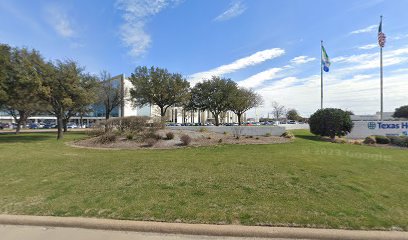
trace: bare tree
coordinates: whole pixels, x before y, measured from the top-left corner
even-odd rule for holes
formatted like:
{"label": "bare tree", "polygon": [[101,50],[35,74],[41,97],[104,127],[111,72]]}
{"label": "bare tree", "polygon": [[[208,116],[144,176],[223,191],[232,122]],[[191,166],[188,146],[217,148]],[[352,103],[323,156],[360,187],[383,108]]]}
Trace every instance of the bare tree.
{"label": "bare tree", "polygon": [[279,104],[278,102],[274,101],[272,103],[272,113],[276,121],[279,121],[283,115],[284,117],[285,115],[286,110],[284,106]]}
{"label": "bare tree", "polygon": [[123,83],[117,81],[116,79],[112,79],[111,75],[106,71],[102,71],[100,74],[99,79],[99,101],[97,101],[104,105],[105,111],[105,120],[109,119],[111,114],[114,109],[122,104],[123,104],[124,98],[121,84]]}

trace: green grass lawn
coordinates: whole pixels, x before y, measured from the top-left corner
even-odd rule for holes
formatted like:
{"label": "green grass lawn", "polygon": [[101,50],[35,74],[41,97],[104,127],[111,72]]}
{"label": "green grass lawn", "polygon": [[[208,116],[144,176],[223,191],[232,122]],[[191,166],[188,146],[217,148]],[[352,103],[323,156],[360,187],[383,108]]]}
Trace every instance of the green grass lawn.
{"label": "green grass lawn", "polygon": [[[197,223],[243,224],[247,225],[304,226],[331,228],[374,229],[388,229],[396,227],[408,230],[408,150],[369,147],[365,146],[335,144],[319,141],[305,131],[295,131],[297,138],[293,143],[270,145],[226,145],[210,147],[164,150],[100,150],[73,148],[55,140],[55,133],[35,133],[16,135],[0,135],[0,213],[63,216],[79,216],[105,218]],[[65,142],[83,138],[83,133],[70,133],[65,136]]]}

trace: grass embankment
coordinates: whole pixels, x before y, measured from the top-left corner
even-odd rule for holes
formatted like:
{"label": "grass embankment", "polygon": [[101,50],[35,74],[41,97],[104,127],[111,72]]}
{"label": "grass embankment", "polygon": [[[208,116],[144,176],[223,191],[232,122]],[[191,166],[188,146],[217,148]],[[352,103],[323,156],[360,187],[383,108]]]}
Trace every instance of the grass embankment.
{"label": "grass embankment", "polygon": [[[72,216],[178,222],[262,225],[282,225],[361,229],[386,229],[397,227],[408,230],[408,150],[378,148],[363,146],[335,144],[319,141],[305,131],[295,131],[297,138],[294,143],[269,145],[225,145],[209,147],[168,150],[102,150],[73,148],[55,140],[55,135],[51,133],[34,133],[17,135],[0,135],[0,213],[13,214]],[[71,133],[66,135],[65,142],[85,137],[82,133]]]}

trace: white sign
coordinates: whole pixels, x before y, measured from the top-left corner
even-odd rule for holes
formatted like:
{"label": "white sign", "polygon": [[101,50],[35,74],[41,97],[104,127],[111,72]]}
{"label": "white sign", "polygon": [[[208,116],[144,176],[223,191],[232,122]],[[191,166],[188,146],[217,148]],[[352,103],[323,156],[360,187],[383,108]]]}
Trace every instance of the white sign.
{"label": "white sign", "polygon": [[347,135],[347,138],[364,138],[368,136],[376,135],[389,136],[408,136],[408,121],[354,121],[354,127],[351,133]]}

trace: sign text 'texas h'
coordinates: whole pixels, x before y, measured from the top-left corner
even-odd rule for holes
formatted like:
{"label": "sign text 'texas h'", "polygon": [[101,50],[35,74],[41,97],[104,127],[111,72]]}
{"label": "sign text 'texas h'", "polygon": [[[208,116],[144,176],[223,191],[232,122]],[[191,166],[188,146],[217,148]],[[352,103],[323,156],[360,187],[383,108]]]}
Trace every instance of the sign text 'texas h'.
{"label": "sign text 'texas h'", "polygon": [[368,129],[377,129],[375,128],[382,129],[408,129],[408,122],[395,123],[377,122],[368,122]]}

